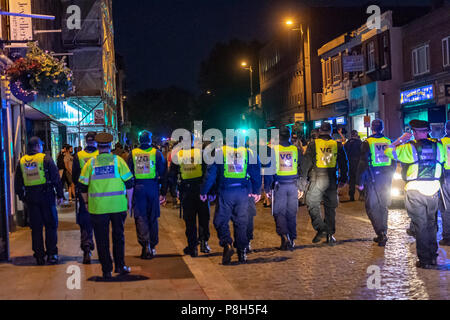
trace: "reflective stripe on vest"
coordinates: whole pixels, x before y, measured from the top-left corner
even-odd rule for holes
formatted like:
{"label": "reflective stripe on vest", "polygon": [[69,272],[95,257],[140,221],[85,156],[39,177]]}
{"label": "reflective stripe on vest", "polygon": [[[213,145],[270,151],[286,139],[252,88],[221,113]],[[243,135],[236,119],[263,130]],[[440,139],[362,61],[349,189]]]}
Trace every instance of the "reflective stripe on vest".
{"label": "reflective stripe on vest", "polygon": [[286,147],[279,145],[274,148],[276,156],[277,176],[296,176],[298,167],[298,151],[297,147],[293,145]]}
{"label": "reflective stripe on vest", "polygon": [[198,149],[192,149],[190,150],[181,150],[177,153],[178,161],[180,166],[181,176],[183,180],[199,178],[203,175],[202,171],[201,156],[201,151]]}
{"label": "reflective stripe on vest", "polygon": [[444,167],[446,170],[450,170],[450,138],[448,137],[443,137],[441,141],[444,148],[444,152],[446,153],[447,159],[446,157],[446,162],[444,163]]}
{"label": "reflective stripe on vest", "polygon": [[337,150],[337,142],[331,139],[327,140],[319,139],[319,138],[315,140],[316,150],[316,166],[319,168],[336,168]]}
{"label": "reflective stripe on vest", "polygon": [[382,167],[391,165],[391,160],[385,153],[386,148],[391,144],[391,140],[385,137],[376,138],[374,137],[370,137],[366,139],[369,144],[370,150],[370,165],[374,167]]}
{"label": "reflective stripe on vest", "polygon": [[31,186],[36,186],[45,184],[47,181],[45,175],[44,166],[44,162],[45,154],[41,153],[38,153],[34,155],[27,155],[23,156],[20,160],[20,166],[22,173],[24,185],[28,187]]}
{"label": "reflective stripe on vest", "polygon": [[96,157],[99,153],[98,150],[93,151],[95,152],[89,153],[83,149],[81,152],[80,150],[77,154],[79,160],[80,168],[82,169],[87,162],[92,158]]}
{"label": "reflective stripe on vest", "polygon": [[227,178],[242,179],[246,178],[247,174],[248,154],[246,147],[232,148],[224,145],[223,149],[224,161],[224,177]]}
{"label": "reflective stripe on vest", "polygon": [[92,214],[101,214],[121,212],[127,211],[126,187],[119,173],[119,165],[122,165],[117,156],[112,154],[101,154],[94,158],[90,163],[92,166],[92,172],[88,190],[89,201],[88,202],[88,211]]}
{"label": "reflective stripe on vest", "polygon": [[136,179],[154,179],[156,176],[156,148],[151,148],[144,150],[138,148],[132,149],[132,155],[134,167],[135,175]]}

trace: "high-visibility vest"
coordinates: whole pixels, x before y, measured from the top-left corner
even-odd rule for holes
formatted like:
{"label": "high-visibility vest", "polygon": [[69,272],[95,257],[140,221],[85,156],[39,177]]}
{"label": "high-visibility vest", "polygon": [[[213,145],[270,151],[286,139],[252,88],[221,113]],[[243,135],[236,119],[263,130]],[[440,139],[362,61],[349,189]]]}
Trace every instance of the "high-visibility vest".
{"label": "high-visibility vest", "polygon": [[441,142],[444,148],[444,152],[446,153],[446,160],[444,164],[445,171],[446,170],[450,170],[450,139],[449,137],[445,137],[441,139]]}
{"label": "high-visibility vest", "polygon": [[20,160],[20,166],[22,173],[24,185],[28,187],[33,186],[44,185],[47,181],[45,175],[44,166],[44,162],[45,154],[41,153],[39,153],[32,155],[27,155],[23,156]]}
{"label": "high-visibility vest", "polygon": [[225,146],[222,148],[224,159],[224,177],[234,179],[242,179],[246,178],[247,174],[248,156],[248,152],[247,148],[243,147],[236,148],[232,147]]}
{"label": "high-visibility vest", "polygon": [[80,168],[83,168],[84,166],[90,159],[95,157],[99,154],[98,150],[94,150],[96,151],[90,153],[84,150],[80,151],[77,154],[79,160]]}
{"label": "high-visibility vest", "polygon": [[[124,182],[125,179],[120,175],[120,171],[129,171],[125,174],[125,178],[129,178],[132,176],[124,160],[113,154],[102,154],[88,161],[88,162],[83,173],[88,169],[91,173],[88,183],[88,211],[92,214],[101,214],[121,212],[127,211],[127,207],[126,188]],[[80,181],[85,178],[80,176]],[[121,166],[125,170],[119,170]]]}
{"label": "high-visibility vest", "polygon": [[338,147],[337,142],[331,139],[327,140],[318,138],[315,140],[316,152],[316,166],[319,168],[336,168],[337,152]]}
{"label": "high-visibility vest", "polygon": [[376,137],[369,137],[366,141],[368,142],[370,149],[370,165],[373,167],[379,167],[390,166],[392,161],[385,153],[385,149],[391,144],[391,140],[386,137],[374,138]]}
{"label": "high-visibility vest", "polygon": [[132,155],[135,175],[136,179],[154,179],[156,176],[156,149],[151,147],[149,149],[143,150],[139,148],[132,149]]}
{"label": "high-visibility vest", "polygon": [[203,174],[201,160],[202,160],[201,155],[201,150],[194,148],[190,150],[180,150],[177,154],[178,161],[180,168],[181,174],[181,178],[184,180],[193,179],[202,177]]}
{"label": "high-visibility vest", "polygon": [[277,176],[296,176],[298,168],[298,150],[296,146],[292,145],[286,147],[279,145],[274,148],[275,152],[276,160]]}

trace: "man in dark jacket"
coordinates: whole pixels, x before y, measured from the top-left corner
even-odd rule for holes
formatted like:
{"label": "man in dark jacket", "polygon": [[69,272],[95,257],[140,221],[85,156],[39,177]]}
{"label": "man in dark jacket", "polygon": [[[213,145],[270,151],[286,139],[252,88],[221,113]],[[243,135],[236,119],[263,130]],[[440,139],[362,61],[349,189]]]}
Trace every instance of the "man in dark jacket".
{"label": "man in dark jacket", "polygon": [[361,154],[361,148],[362,142],[356,130],[352,130],[350,139],[344,144],[344,148],[349,162],[349,193],[350,201],[355,201],[354,194],[355,196],[356,176],[359,162]]}

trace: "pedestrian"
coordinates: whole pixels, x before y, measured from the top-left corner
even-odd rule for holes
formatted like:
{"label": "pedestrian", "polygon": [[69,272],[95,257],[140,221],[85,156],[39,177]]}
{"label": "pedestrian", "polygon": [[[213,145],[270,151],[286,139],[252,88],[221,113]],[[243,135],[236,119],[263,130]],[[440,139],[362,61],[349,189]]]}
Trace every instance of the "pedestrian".
{"label": "pedestrian", "polygon": [[89,213],[80,191],[82,184],[80,184],[79,179],[82,170],[84,166],[90,159],[95,157],[99,154],[97,148],[97,144],[95,140],[96,134],[95,132],[88,132],[85,137],[86,146],[85,150],[81,150],[75,155],[73,160],[72,177],[73,181],[76,182],[76,195],[78,202],[78,206],[76,209],[76,222],[80,227],[80,246],[83,253],[83,264],[90,264],[91,260],[91,253],[94,249],[93,229]]}
{"label": "pedestrian", "polygon": [[99,259],[102,266],[103,278],[108,279],[112,277],[113,266],[110,251],[109,235],[110,231],[109,225],[112,225],[113,256],[115,268],[115,273],[126,274],[132,270],[125,263],[125,248],[124,225],[127,215],[127,210],[131,210],[131,204],[133,192],[133,177],[126,163],[121,157],[111,154],[111,143],[113,139],[113,135],[103,132],[96,135],[95,140],[98,146],[98,155],[88,160],[83,167],[79,180],[83,199],[87,206],[93,228]]}
{"label": "pedestrian", "polygon": [[359,136],[358,131],[352,129],[350,139],[345,143],[344,147],[349,163],[349,201],[355,201],[355,194],[356,178],[358,167],[359,162],[361,157],[361,148],[362,142]]}
{"label": "pedestrian", "polygon": [[73,153],[73,148],[71,145],[67,145],[69,146],[66,146],[66,151],[64,156],[64,160],[65,168],[64,173],[65,179],[67,183],[69,196],[69,202],[71,202],[75,200],[75,187],[74,182],[72,179],[72,174],[73,158],[72,151]]}
{"label": "pedestrian", "polygon": [[[191,149],[175,149],[173,154],[168,176],[168,180],[175,184],[179,174],[181,177],[181,181],[179,189],[179,197],[181,201],[183,219],[184,219],[186,227],[187,247],[184,248],[184,253],[193,257],[198,257],[198,246],[200,243],[200,252],[208,254],[211,250],[208,244],[210,234],[209,230],[210,212],[210,202],[216,195],[210,195],[208,201],[204,202],[200,200],[200,189],[206,170],[206,164],[202,163],[202,150],[194,147],[194,135],[192,135]],[[198,219],[198,228],[197,225],[197,217]]]}
{"label": "pedestrian", "polygon": [[[306,203],[313,226],[317,233],[311,242],[315,243],[320,242],[322,238],[326,237],[326,242],[330,245],[335,245],[336,241],[334,237],[335,229],[335,218],[338,201],[337,188],[344,187],[348,179],[348,164],[346,155],[343,147],[341,143],[336,141],[331,138],[332,127],[329,123],[323,122],[319,130],[319,134],[317,138],[309,144],[305,153],[301,169],[302,173],[310,178],[310,184],[306,194]],[[321,206],[322,200],[324,207],[324,219],[321,215]],[[339,171],[339,177],[335,176],[338,169]]]}
{"label": "pedestrian", "polygon": [[446,162],[444,164],[444,172],[442,182],[442,199],[440,202],[440,209],[442,221],[442,240],[439,241],[439,244],[443,246],[450,246],[450,159],[449,155],[450,147],[450,121],[446,121],[445,130],[446,134],[441,140],[444,150],[447,154]]}
{"label": "pedestrian", "polygon": [[[152,146],[152,133],[146,130],[140,132],[139,139],[140,146],[132,150],[131,154],[128,159],[128,165],[135,178],[135,186],[133,202],[133,210],[135,221],[138,241],[142,248],[141,259],[152,259],[156,254],[155,248],[159,241],[158,234],[158,219],[160,216],[160,204],[165,203],[166,181],[166,162],[161,152]],[[160,195],[160,183],[162,186]]]}
{"label": "pedestrian", "polygon": [[[28,152],[20,160],[17,166],[15,176],[15,192],[19,198],[25,205],[29,213],[30,221],[30,225],[32,232],[32,248],[37,265],[45,265],[45,256],[47,256],[47,262],[51,264],[57,264],[59,259],[58,255],[57,240],[58,219],[56,205],[61,205],[63,201],[64,197],[61,180],[59,176],[58,169],[51,157],[43,153],[43,143],[39,137],[32,137],[28,142]],[[43,228],[45,228],[45,246],[44,248]],[[57,200],[55,203],[55,191]]]}
{"label": "pedestrian", "polygon": [[[440,181],[442,170],[442,164],[448,160],[442,144],[428,137],[430,130],[430,124],[426,121],[414,119],[409,123],[413,133],[406,132],[399,138],[386,148],[385,153],[389,158],[400,162],[406,165],[403,171],[404,177],[407,182],[405,188],[406,192],[405,203],[405,207],[410,218],[412,226],[416,236],[416,247],[419,260],[416,264],[417,267],[427,269],[433,268],[437,263],[437,253],[438,247],[436,234],[438,229],[437,222],[437,214],[439,202]],[[411,140],[413,134],[414,140]]]}
{"label": "pedestrian", "polygon": [[[391,202],[389,185],[390,187],[392,183],[392,178],[396,168],[396,162],[392,160],[384,154],[385,149],[391,144],[391,140],[383,135],[384,126],[383,121],[379,119],[372,120],[371,128],[373,133],[362,143],[361,152],[356,178],[357,187],[361,191],[365,189],[366,193],[365,200],[365,205],[366,211],[376,234],[374,241],[380,246],[385,246],[387,241],[388,221],[388,208]],[[351,143],[351,139],[345,146],[345,147]]]}
{"label": "pedestrian", "polygon": [[302,196],[305,184],[299,180],[302,176],[300,166],[302,162],[303,154],[302,150],[297,146],[291,143],[291,133],[289,127],[283,126],[279,130],[279,134],[280,144],[272,147],[271,152],[271,160],[268,166],[274,168],[270,173],[270,169],[265,171],[264,180],[265,191],[268,196],[273,195],[272,203],[273,207],[272,211],[276,226],[276,231],[281,239],[281,243],[280,250],[293,250],[295,246],[294,240],[297,238],[297,223],[298,201]]}
{"label": "pedestrian", "polygon": [[[232,248],[233,242],[229,228],[229,222],[232,221],[235,232],[235,244],[237,248],[239,262],[244,263],[247,261],[246,250],[249,244],[247,235],[248,213],[248,197],[253,197],[255,203],[260,200],[261,178],[261,166],[258,158],[248,149],[244,145],[244,141],[239,145],[239,139],[245,140],[243,135],[234,141],[234,145],[230,146],[226,145],[216,151],[218,157],[224,160],[208,165],[205,180],[201,187],[200,196],[201,200],[206,202],[208,193],[216,182],[217,177],[218,193],[219,198],[214,217],[214,225],[217,231],[221,246],[225,249],[223,250],[222,263],[225,265],[230,264],[234,249]],[[251,194],[248,193],[248,188],[251,188]]]}
{"label": "pedestrian", "polygon": [[63,176],[65,168],[64,158],[66,150],[66,146],[65,143],[57,157],[57,166],[59,173],[60,178],[63,182]]}

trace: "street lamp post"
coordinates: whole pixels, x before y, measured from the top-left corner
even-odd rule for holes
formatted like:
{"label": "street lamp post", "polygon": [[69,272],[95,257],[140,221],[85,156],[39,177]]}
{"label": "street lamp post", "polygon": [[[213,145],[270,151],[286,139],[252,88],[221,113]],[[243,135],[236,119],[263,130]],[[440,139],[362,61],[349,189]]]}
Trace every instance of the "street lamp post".
{"label": "street lamp post", "polygon": [[[243,61],[241,64],[241,65],[244,69],[249,70],[250,78],[250,96],[252,100],[253,98],[253,77],[252,72],[253,74],[253,70],[251,65],[247,67],[247,62]],[[253,99],[252,102],[253,104]]]}

